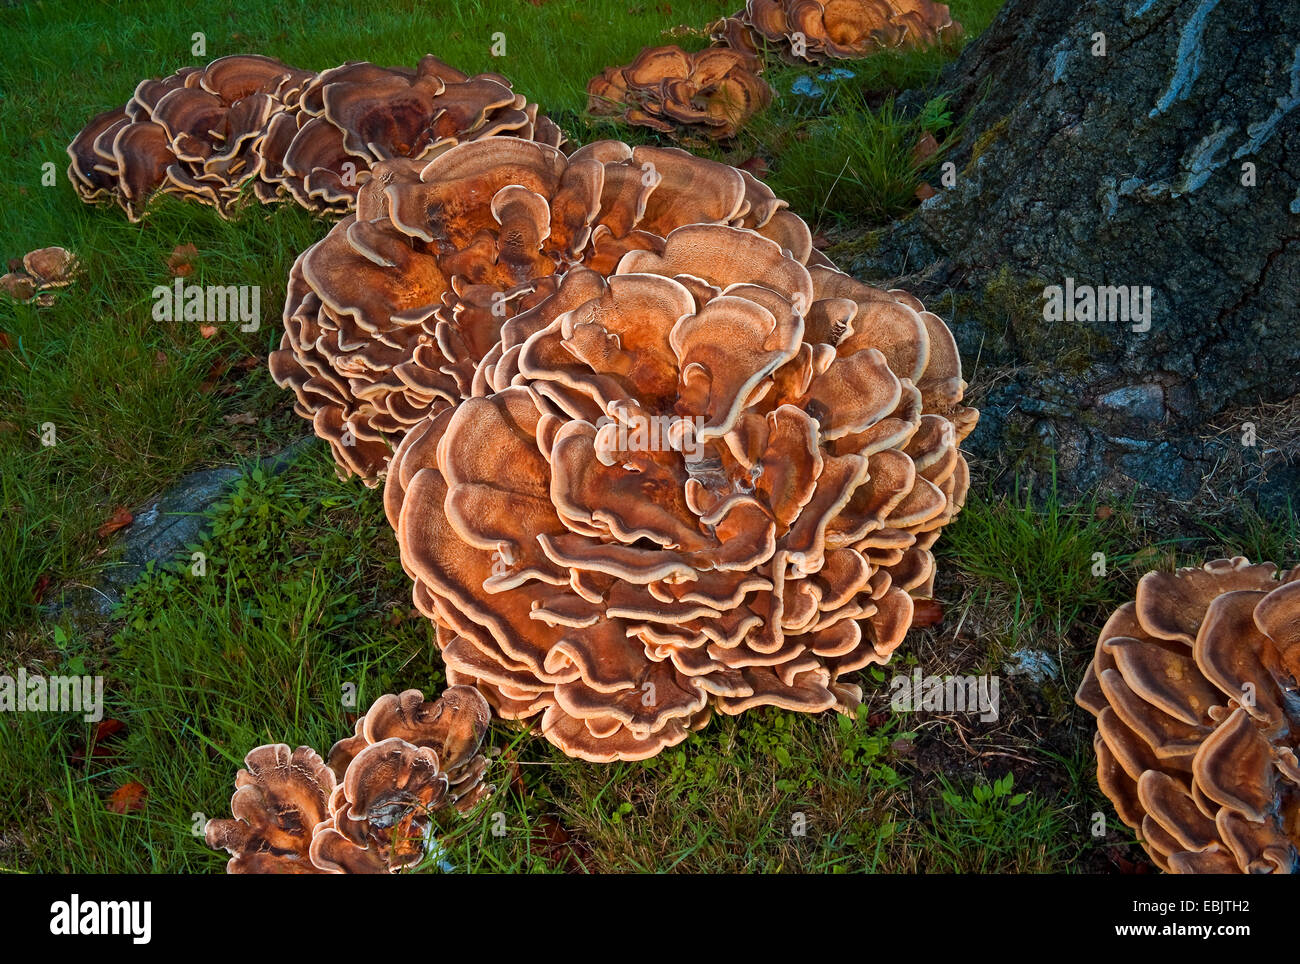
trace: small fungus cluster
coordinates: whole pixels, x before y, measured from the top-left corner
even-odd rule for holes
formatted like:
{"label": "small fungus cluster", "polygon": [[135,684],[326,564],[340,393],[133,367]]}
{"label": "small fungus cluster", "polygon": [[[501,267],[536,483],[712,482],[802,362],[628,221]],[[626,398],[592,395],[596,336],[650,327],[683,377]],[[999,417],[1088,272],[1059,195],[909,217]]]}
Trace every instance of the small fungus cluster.
{"label": "small fungus cluster", "polygon": [[1300,729],[1300,567],[1280,576],[1272,564],[1253,565],[1240,556],[1174,572],[1152,572],[1140,579],[1135,600],[1120,607],[1106,624],[1075,700],[1097,718],[1098,781],[1124,823],[1138,832],[1147,851],[1160,868],[1177,873],[1250,873],[1295,872],[1300,866],[1300,765],[1296,754]]}
{"label": "small fungus cluster", "polygon": [[209,820],[204,831],[209,847],[229,851],[228,873],[389,873],[415,866],[436,854],[435,815],[448,807],[465,814],[493,789],[481,781],[488,763],[479,750],[490,723],[491,711],[480,693],[471,687],[451,686],[432,702],[416,689],[383,696],[357,721],[354,735],[335,744],[324,761],[310,746],[262,745],[247,753],[231,803],[233,818]]}
{"label": "small fungus cluster", "polygon": [[961,33],[961,25],[952,20],[948,6],[930,0],[747,0],[744,10],[715,24],[711,29],[715,41],[746,52],[756,52],[763,42],[773,45],[792,60],[817,63],[829,59],[851,59],[864,57],[888,49],[929,46]]}
{"label": "small fungus cluster", "polygon": [[11,300],[23,303],[33,303],[40,307],[46,307],[53,303],[56,291],[71,284],[79,270],[79,265],[75,256],[64,247],[51,246],[28,252],[20,261],[16,259],[10,264],[10,271],[0,277],[0,288]]}
{"label": "small fungus cluster", "polygon": [[588,109],[591,114],[620,116],[625,122],[673,135],[683,130],[698,133],[715,140],[731,139],[752,116],[771,102],[772,91],[758,75],[762,62],[750,52],[717,46],[688,54],[676,45],[645,48],[628,66],[608,68],[588,84]]}

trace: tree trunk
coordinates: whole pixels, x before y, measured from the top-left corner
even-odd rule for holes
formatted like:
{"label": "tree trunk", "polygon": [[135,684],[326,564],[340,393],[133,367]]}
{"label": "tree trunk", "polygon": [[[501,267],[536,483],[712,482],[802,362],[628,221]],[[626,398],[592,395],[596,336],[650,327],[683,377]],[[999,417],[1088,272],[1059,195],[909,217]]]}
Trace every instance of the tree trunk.
{"label": "tree trunk", "polygon": [[[967,121],[946,182],[913,216],[887,230],[850,266],[862,275],[904,280],[952,318],[983,419],[971,442],[987,474],[1023,477],[1052,463],[1070,489],[1117,489],[1210,512],[1244,491],[1268,507],[1300,493],[1300,88],[1300,7],[1293,2],[1261,3],[1234,0],[1012,0],[942,79],[956,118]],[[1140,294],[1150,288],[1150,317],[1142,316]],[[1124,315],[1122,293],[1139,295]],[[1101,303],[1088,312],[1088,291]]]}

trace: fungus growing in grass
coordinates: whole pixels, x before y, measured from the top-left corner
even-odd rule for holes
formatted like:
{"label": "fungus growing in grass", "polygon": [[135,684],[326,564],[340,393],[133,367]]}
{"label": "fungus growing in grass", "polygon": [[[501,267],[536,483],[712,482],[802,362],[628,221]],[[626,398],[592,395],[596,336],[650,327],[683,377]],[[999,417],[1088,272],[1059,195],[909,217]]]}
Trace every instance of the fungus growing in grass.
{"label": "fungus growing in grass", "polygon": [[281,348],[270,355],[270,370],[278,385],[294,390],[297,410],[331,446],[341,471],[373,479],[381,474],[391,451],[413,424],[471,394],[480,361],[498,351],[503,325],[552,296],[558,277],[580,265],[607,274],[629,250],[662,251],[663,237],[676,227],[699,222],[749,227],[779,242],[799,263],[829,264],[812,248],[810,228],[768,189],[745,172],[671,148],[632,147],[617,141],[596,141],[566,157],[555,147],[516,138],[494,137],[458,145],[423,163],[404,158],[381,162],[359,194],[356,211],[300,256],[290,275]]}
{"label": "fungus growing in grass", "polygon": [[428,55],[414,68],[384,68],[356,61],[316,74],[258,55],[231,55],[202,68],[188,67],[166,78],[141,81],[125,108],[97,114],[69,145],[69,178],[84,201],[115,200],[133,221],[141,218],[150,199],[160,190],[214,206],[224,218],[232,216],[247,187],[264,204],[288,198],[321,213],[345,214],[351,207],[374,162],[396,157],[425,157],[459,141],[498,134],[537,139],[556,146],[563,140],[559,129],[496,73],[469,77]]}
{"label": "fungus growing in grass", "polygon": [[261,145],[261,181],[305,207],[327,213],[344,214],[354,208],[357,194],[375,164],[399,158],[426,159],[456,144],[494,135],[507,135],[559,147],[564,138],[558,127],[512,89],[509,80],[497,74],[466,75],[429,54],[414,68],[386,68],[364,62],[351,62],[322,72],[303,88],[296,109],[274,119]]}
{"label": "fungus growing in grass", "polygon": [[255,178],[259,167],[256,148],[272,115],[285,108],[285,98],[312,75],[259,55],[234,55],[217,59],[204,68],[187,67],[167,77],[141,81],[124,109],[97,115],[69,145],[69,177],[82,199],[91,202],[112,200],[122,207],[132,221],[140,221],[151,198],[161,191],[212,205],[225,217],[231,217],[247,182]]}
{"label": "fungus growing in grass", "polygon": [[1119,608],[1103,628],[1093,658],[1075,700],[1097,718],[1098,781],[1124,823],[1140,833],[1144,848],[1162,869],[1177,873],[1294,872],[1300,865],[1300,766],[1297,762],[1297,680],[1300,676],[1300,567],[1280,576],[1272,564],[1253,565],[1237,556],[1174,572],[1150,572],[1139,582],[1136,600]]}
{"label": "fungus growing in grass", "polygon": [[435,621],[450,681],[477,685],[504,719],[540,717],[542,734],[569,755],[600,762],[648,758],[706,723],[712,710],[734,715],[755,706],[852,712],[862,694],[848,674],[888,660],[911,624],[912,598],[930,595],[934,576],[933,542],[964,501],[968,477],[958,446],[978,415],[960,404],[965,385],[952,336],[942,322],[917,304],[824,267],[809,268],[780,244],[752,230],[717,223],[678,227],[655,246],[627,251],[608,278],[577,266],[546,300],[504,322],[499,343],[478,365],[472,398],[423,420],[402,441],[387,477],[385,503],[420,610]]}
{"label": "fungus growing in grass", "polygon": [[77,259],[69,250],[58,246],[50,246],[27,253],[22,260],[22,269],[9,272],[0,277],[0,289],[13,300],[24,303],[33,302],[40,306],[47,306],[53,303],[55,290],[71,284],[79,270]]}
{"label": "fungus growing in grass", "polygon": [[417,865],[432,853],[435,812],[449,807],[466,814],[493,789],[482,782],[487,760],[479,751],[490,721],[490,709],[481,694],[471,687],[451,686],[435,701],[426,701],[418,689],[383,696],[357,721],[354,735],[335,744],[326,763],[308,746],[291,751],[283,744],[257,747],[246,756],[232,799],[232,819],[211,819],[204,830],[208,846],[232,853],[226,869],[231,873],[385,873]]}
{"label": "fungus growing in grass", "polygon": [[777,46],[792,59],[818,63],[828,58],[843,59],[861,58],[885,49],[923,47],[961,34],[961,25],[952,20],[947,5],[926,0],[748,0],[744,10],[713,25],[711,33],[715,41],[749,53],[756,49],[758,37]]}
{"label": "fungus growing in grass", "polygon": [[666,133],[697,132],[713,139],[731,139],[753,115],[771,102],[772,91],[758,75],[760,60],[750,53],[716,46],[689,55],[676,45],[646,48],[627,67],[610,67],[588,83],[588,109],[593,115],[618,115],[629,124],[648,127]]}

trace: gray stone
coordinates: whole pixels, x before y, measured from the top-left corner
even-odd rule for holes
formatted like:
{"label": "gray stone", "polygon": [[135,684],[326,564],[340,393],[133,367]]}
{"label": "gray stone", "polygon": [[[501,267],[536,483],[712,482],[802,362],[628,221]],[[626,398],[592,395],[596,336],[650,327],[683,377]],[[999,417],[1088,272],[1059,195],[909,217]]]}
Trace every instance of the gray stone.
{"label": "gray stone", "polygon": [[1165,417],[1164,389],[1159,384],[1142,384],[1126,386],[1106,393],[1099,398],[1097,404],[1099,409],[1110,414],[1148,421],[1157,421]]}
{"label": "gray stone", "polygon": [[[206,526],[205,515],[209,508],[223,498],[243,472],[230,466],[196,472],[183,477],[163,495],[135,509],[132,523],[118,534],[124,545],[120,558],[104,566],[98,573],[98,582],[89,586],[70,586],[46,607],[47,616],[56,616],[66,611],[76,618],[107,617],[120,602],[124,591],[137,580],[151,561],[158,565],[172,560],[188,546],[198,542]],[[307,435],[257,463],[264,471],[277,475],[294,462],[316,439]]]}

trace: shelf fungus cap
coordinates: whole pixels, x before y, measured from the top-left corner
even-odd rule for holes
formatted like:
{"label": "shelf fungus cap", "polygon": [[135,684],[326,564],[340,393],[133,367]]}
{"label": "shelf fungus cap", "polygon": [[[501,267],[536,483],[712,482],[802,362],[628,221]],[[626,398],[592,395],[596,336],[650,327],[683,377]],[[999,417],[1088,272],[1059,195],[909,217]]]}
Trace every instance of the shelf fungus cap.
{"label": "shelf fungus cap", "polygon": [[715,46],[689,55],[676,45],[644,48],[628,66],[608,68],[588,83],[588,112],[598,116],[618,115],[627,123],[672,134],[697,133],[715,140],[731,139],[759,111],[771,103],[772,91],[758,75],[762,62],[751,52]]}
{"label": "shelf fungus cap", "polygon": [[205,827],[205,838],[209,847],[223,849],[233,854],[226,868],[231,873],[320,873],[308,858],[314,828],[329,816],[329,799],[335,788],[335,777],[316,752],[305,746],[292,751],[285,744],[258,746],[245,756],[245,768],[239,771],[231,803],[233,819],[210,819]]}
{"label": "shelf fungus cap", "polygon": [[155,194],[166,193],[213,206],[223,218],[234,217],[249,194],[265,204],[289,199],[317,213],[343,216],[351,210],[375,163],[396,158],[426,159],[456,143],[497,134],[532,139],[557,147],[564,141],[562,131],[496,73],[470,77],[429,55],[414,68],[387,68],[355,61],[316,74],[261,55],[235,54],[161,78],[141,81],[126,107],[96,115],[69,145],[69,178],[83,201],[115,201],[133,221],[141,219]]}
{"label": "shelf fungus cap", "polygon": [[929,595],[935,568],[930,546],[966,496],[967,478],[952,417],[973,426],[975,416],[949,397],[943,411],[928,410],[916,385],[961,378],[951,351],[933,346],[934,333],[911,305],[827,268],[810,269],[777,241],[742,225],[689,224],[668,232],[660,244],[627,250],[607,277],[574,268],[544,301],[504,325],[501,351],[480,363],[473,396],[417,426],[396,451],[386,484],[385,503],[420,610],[434,620],[451,682],[476,686],[505,719],[540,718],[541,734],[567,754],[595,762],[644,759],[680,742],[716,712],[733,715],[764,704],[805,712],[853,711],[862,693],[848,674],[888,660],[912,622],[913,596]]}
{"label": "shelf fungus cap", "polygon": [[[345,218],[295,263],[290,275],[284,314],[285,335],[269,363],[276,383],[295,392],[296,409],[330,445],[342,475],[358,474],[373,485],[385,472],[391,455],[412,427],[472,395],[492,370],[513,378],[527,337],[591,296],[592,280],[611,273],[628,253],[660,254],[667,234],[685,225],[716,224],[756,231],[773,241],[764,257],[780,259],[785,250],[799,266],[815,261],[810,229],[762,184],[735,168],[672,148],[632,147],[617,141],[595,141],[567,157],[554,147],[513,137],[487,137],[453,146],[422,162],[403,158],[380,162],[358,193],[356,214]],[[917,335],[920,341],[935,347],[950,339],[940,321],[934,333]],[[950,367],[956,346],[928,349]],[[925,327],[920,315],[902,305],[914,330]],[[560,280],[573,277],[562,297],[555,294]]]}
{"label": "shelf fungus cap", "polygon": [[480,750],[490,722],[490,709],[484,697],[472,687],[451,686],[437,699],[428,702],[417,689],[380,697],[356,723],[354,735],[335,744],[326,763],[309,747],[265,746],[251,752],[237,778],[232,805],[234,819],[210,820],[205,831],[209,846],[230,851],[229,872],[274,873],[388,873],[421,864],[430,854],[439,812],[450,808],[465,814],[494,789],[482,781],[488,762]]}
{"label": "shelf fungus cap", "polygon": [[1298,868],[1300,772],[1296,757],[1297,710],[1295,697],[1300,637],[1300,569],[1280,574],[1275,566],[1233,557],[1171,572],[1152,572],[1140,579],[1135,602],[1123,605],[1105,625],[1075,700],[1097,718],[1098,780],[1125,823],[1138,831],[1151,858],[1163,869],[1178,873],[1293,872]]}
{"label": "shelf fungus cap", "polygon": [[961,26],[952,19],[948,6],[928,0],[748,0],[742,13],[715,24],[711,30],[714,39],[743,51],[756,49],[755,35],[781,47],[790,59],[819,62],[827,58],[843,59],[864,57],[886,49],[905,47],[925,47],[962,34]]}
{"label": "shelf fungus cap", "polygon": [[53,291],[71,284],[80,270],[80,265],[75,255],[63,247],[51,246],[29,252],[22,258],[21,265],[13,264],[14,269],[0,277],[0,290],[11,300],[22,303],[35,303],[39,308],[52,304],[56,296]]}

